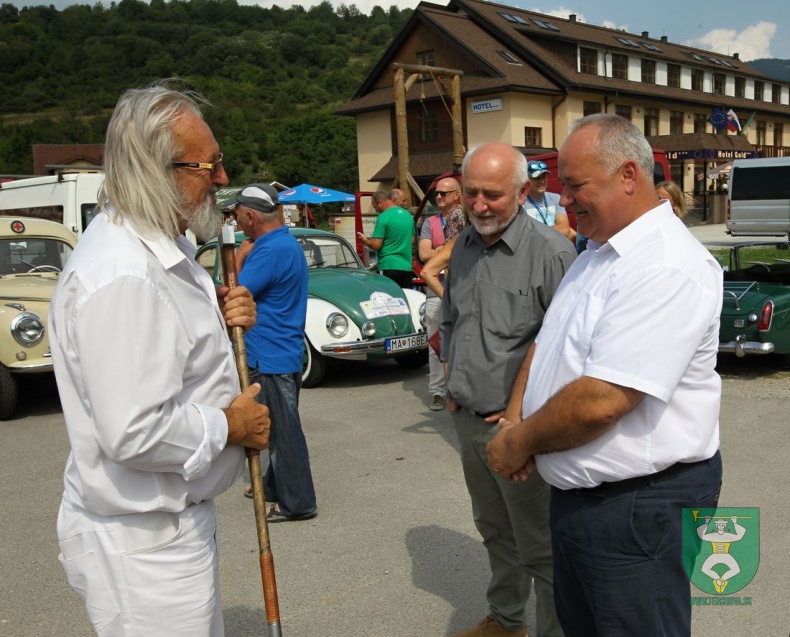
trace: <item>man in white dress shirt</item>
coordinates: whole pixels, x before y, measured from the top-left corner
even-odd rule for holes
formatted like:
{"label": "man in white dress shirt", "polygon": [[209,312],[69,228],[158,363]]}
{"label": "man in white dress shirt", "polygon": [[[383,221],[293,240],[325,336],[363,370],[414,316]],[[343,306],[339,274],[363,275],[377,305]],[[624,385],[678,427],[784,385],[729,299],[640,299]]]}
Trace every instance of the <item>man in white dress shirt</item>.
{"label": "man in white dress shirt", "polygon": [[[216,290],[207,272],[194,261],[195,248],[182,234],[189,228],[203,241],[217,234],[222,220],[216,205],[216,189],[228,183],[216,141],[191,96],[157,85],[123,93],[108,126],[105,150],[105,181],[99,196],[99,210],[71,256],[52,301],[49,327],[54,366],[71,446],[57,526],[61,562],[70,583],[83,599],[96,632],[101,636],[161,635],[190,637],[223,635],[214,497],[230,487],[244,470],[244,446],[265,449],[270,425],[267,408],[255,402],[258,384],[241,393],[226,325],[253,326],[256,308],[246,288]],[[221,311],[217,295],[225,302]]]}
{"label": "man in white dress shirt", "polygon": [[552,487],[551,518],[555,595],[558,615],[566,637],[690,635],[689,584],[681,565],[681,508],[715,508],[722,481],[718,418],[722,383],[715,371],[722,292],[722,269],[678,219],[667,201],[659,201],[653,188],[653,152],[643,135],[630,121],[615,115],[594,115],[578,121],[559,152],[559,176],[563,184],[561,205],[577,214],[579,232],[589,239],[588,249],[570,267],[554,297],[535,342],[526,357],[498,435],[488,446],[489,462],[504,478],[527,479],[534,466]]}

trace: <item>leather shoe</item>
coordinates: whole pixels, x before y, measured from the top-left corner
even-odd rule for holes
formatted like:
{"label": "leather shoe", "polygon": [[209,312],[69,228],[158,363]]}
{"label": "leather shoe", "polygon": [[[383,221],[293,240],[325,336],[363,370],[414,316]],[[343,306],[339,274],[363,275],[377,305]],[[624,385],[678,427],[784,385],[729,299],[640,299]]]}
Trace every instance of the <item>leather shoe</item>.
{"label": "leather shoe", "polygon": [[526,637],[527,633],[526,627],[513,631],[508,631],[503,628],[492,615],[489,615],[475,626],[463,630],[452,635],[452,637]]}

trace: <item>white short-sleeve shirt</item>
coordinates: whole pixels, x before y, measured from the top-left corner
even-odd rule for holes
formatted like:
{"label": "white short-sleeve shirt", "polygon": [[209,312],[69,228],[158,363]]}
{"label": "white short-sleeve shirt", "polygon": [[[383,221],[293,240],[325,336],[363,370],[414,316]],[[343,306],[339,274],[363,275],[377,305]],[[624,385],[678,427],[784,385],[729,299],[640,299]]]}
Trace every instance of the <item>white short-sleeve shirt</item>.
{"label": "white short-sleeve shirt", "polygon": [[719,447],[718,419],[722,384],[715,368],[723,285],[721,267],[673,213],[669,204],[665,202],[643,215],[602,245],[592,241],[568,271],[550,306],[539,335],[523,402],[524,417],[532,414],[563,387],[584,375],[638,390],[646,395],[639,405],[602,436],[578,448],[537,456],[537,467],[546,481],[561,489],[593,487],[603,483],[652,474],[678,462],[693,462],[711,457]]}

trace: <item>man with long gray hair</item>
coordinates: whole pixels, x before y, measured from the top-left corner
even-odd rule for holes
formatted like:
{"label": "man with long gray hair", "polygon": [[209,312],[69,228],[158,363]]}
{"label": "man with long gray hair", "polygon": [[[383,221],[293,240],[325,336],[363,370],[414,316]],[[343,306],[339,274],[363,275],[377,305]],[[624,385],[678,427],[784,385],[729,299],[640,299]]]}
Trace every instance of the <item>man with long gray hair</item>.
{"label": "man with long gray hair", "polygon": [[66,266],[52,300],[49,326],[54,367],[71,447],[65,470],[65,486],[57,524],[61,561],[69,581],[84,600],[93,626],[101,636],[161,635],[178,636],[223,636],[214,497],[232,486],[244,469],[244,447],[266,448],[270,423],[267,409],[254,400],[261,386],[253,385],[241,395],[233,354],[223,323],[250,328],[255,322],[255,306],[246,288],[216,290],[208,273],[194,261],[195,248],[183,234],[189,228],[202,240],[218,232],[221,217],[215,203],[217,187],[228,184],[220,151],[194,97],[159,85],[124,92],[108,125],[105,150],[106,175],[98,210]]}

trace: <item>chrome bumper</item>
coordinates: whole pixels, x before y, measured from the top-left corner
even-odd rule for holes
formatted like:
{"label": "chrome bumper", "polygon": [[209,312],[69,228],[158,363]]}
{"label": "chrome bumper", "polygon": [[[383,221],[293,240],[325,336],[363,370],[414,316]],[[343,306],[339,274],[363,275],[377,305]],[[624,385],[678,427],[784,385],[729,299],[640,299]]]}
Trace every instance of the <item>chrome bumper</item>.
{"label": "chrome bumper", "polygon": [[[384,338],[323,345],[320,348],[321,353],[328,356],[339,357],[371,353],[385,353],[393,355],[422,350],[428,347],[427,340],[427,335],[423,332],[409,334],[388,338]],[[408,338],[410,337],[421,337],[420,344],[410,347],[399,349],[395,352],[387,352],[386,341],[396,338]]]}
{"label": "chrome bumper", "polygon": [[746,341],[745,335],[740,335],[733,341],[719,343],[718,351],[721,353],[733,353],[738,357],[743,357],[747,355],[760,355],[773,353],[775,348],[774,343],[767,343]]}

